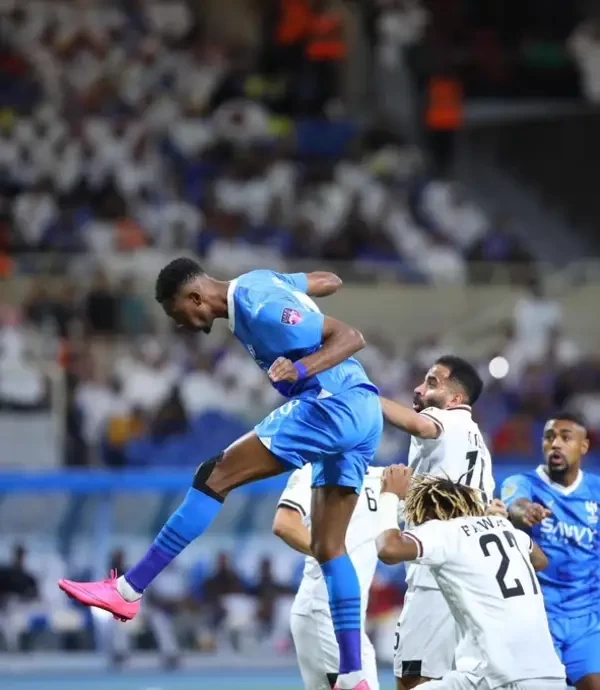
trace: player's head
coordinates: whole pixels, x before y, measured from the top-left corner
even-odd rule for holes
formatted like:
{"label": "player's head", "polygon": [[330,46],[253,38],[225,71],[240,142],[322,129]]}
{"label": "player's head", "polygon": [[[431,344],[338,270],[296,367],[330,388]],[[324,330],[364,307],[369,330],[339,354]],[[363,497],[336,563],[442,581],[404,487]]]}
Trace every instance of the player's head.
{"label": "player's head", "polygon": [[551,478],[560,478],[572,468],[579,469],[583,456],[589,451],[589,440],[584,423],[578,416],[570,413],[560,413],[546,422],[543,437],[543,450],[547,465],[548,473]]}
{"label": "player's head", "polygon": [[188,258],[179,258],[172,261],[161,270],[157,278],[155,288],[155,298],[162,306],[166,314],[180,326],[189,330],[210,332],[215,316],[206,298],[207,281],[205,273],[197,262]]}
{"label": "player's head", "polygon": [[414,478],[405,500],[405,517],[408,523],[419,525],[429,520],[449,520],[460,517],[485,515],[485,507],[479,491],[459,483],[454,482],[447,478],[426,475]]}
{"label": "player's head", "polygon": [[422,383],[414,390],[413,405],[414,409],[419,412],[428,407],[434,407],[442,409],[450,408],[459,405],[473,405],[480,396],[483,386],[482,381],[475,368],[468,361],[453,355],[447,355],[439,358],[426,374]]}

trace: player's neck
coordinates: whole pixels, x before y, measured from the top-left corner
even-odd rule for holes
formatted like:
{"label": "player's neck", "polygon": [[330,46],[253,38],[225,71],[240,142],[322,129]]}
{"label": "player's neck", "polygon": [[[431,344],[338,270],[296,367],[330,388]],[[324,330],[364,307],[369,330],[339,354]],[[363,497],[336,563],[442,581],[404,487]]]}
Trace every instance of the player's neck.
{"label": "player's neck", "polygon": [[226,281],[219,281],[213,278],[205,278],[208,282],[208,289],[206,292],[206,299],[215,318],[228,318],[228,300],[227,298],[229,285],[230,283]]}
{"label": "player's neck", "polygon": [[548,467],[544,467],[544,470],[552,482],[559,484],[564,487],[567,488],[574,484],[577,480],[579,476],[580,468],[579,466],[574,466],[569,468],[565,473],[557,475],[552,475],[549,470]]}

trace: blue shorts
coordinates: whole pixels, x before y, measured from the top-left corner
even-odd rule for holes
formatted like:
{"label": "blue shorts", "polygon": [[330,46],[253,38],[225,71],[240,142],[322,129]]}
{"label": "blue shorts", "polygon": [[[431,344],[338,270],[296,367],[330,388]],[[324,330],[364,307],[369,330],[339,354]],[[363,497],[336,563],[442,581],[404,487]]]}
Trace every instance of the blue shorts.
{"label": "blue shorts", "polygon": [[573,617],[566,616],[553,616],[550,612],[549,617],[550,628],[557,652],[566,669],[567,679],[574,685],[587,675],[600,673],[600,613],[595,612],[581,616]]}
{"label": "blue shorts", "polygon": [[373,459],[380,442],[383,428],[382,408],[378,394],[369,388],[358,386],[343,391],[335,395],[321,399],[314,397],[292,399],[277,409],[254,428],[262,443],[290,469],[301,467],[310,462],[313,468],[313,486],[339,485],[352,488],[360,492],[367,467]]}

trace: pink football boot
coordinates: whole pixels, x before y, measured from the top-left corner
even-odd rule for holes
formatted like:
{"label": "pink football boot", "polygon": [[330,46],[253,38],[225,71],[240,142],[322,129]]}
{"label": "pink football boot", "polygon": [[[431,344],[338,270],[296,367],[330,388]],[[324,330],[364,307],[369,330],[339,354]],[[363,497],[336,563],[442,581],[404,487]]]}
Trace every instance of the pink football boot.
{"label": "pink football boot", "polygon": [[[355,690],[370,690],[369,684],[366,680],[362,680],[354,689]],[[334,688],[334,690],[339,690],[337,684]]]}
{"label": "pink football boot", "polygon": [[87,606],[101,609],[113,614],[114,618],[123,622],[133,619],[140,610],[140,600],[133,602],[126,601],[117,590],[117,571],[111,571],[109,579],[98,582],[77,582],[65,579],[58,580],[58,586],[70,597]]}

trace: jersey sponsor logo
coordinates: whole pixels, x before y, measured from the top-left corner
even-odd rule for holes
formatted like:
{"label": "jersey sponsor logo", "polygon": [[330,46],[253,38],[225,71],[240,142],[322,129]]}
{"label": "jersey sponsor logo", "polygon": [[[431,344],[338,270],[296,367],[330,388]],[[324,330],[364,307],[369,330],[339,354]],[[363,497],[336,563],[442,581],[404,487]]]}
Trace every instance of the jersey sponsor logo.
{"label": "jersey sponsor logo", "polygon": [[595,526],[598,522],[598,506],[597,502],[593,501],[586,501],[585,505],[586,507],[588,523]]}
{"label": "jersey sponsor logo", "polygon": [[290,308],[284,308],[281,318],[282,323],[289,325],[296,325],[302,322],[302,315],[297,310]]}
{"label": "jersey sponsor logo", "polygon": [[573,543],[579,546],[587,547],[595,544],[597,530],[589,527],[571,524],[563,521],[553,519],[552,516],[544,519],[540,526],[542,535],[550,541],[558,541],[566,543]]}

